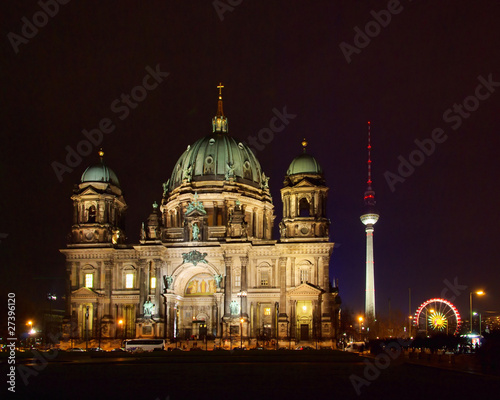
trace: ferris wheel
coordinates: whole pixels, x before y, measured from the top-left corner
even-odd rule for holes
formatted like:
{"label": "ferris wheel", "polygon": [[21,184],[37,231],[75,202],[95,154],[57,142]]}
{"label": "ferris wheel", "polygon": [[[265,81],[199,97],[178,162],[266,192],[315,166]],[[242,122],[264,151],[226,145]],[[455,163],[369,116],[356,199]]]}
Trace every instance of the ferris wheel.
{"label": "ferris wheel", "polygon": [[417,328],[418,333],[423,333],[426,335],[438,333],[451,334],[458,334],[462,320],[456,307],[450,302],[444,299],[439,298],[435,298],[426,301],[420,305],[415,314],[414,320],[414,324]]}

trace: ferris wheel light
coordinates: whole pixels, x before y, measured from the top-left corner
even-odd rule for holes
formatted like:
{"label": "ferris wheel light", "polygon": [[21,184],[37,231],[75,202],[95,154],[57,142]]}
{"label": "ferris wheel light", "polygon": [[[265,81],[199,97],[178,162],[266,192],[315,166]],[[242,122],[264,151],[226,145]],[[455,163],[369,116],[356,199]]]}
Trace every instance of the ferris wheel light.
{"label": "ferris wheel light", "polygon": [[456,307],[446,299],[434,298],[423,302],[417,309],[413,318],[413,325],[417,327],[420,330],[425,330],[426,336],[428,328],[434,331],[445,331],[455,335],[459,332],[462,321],[459,313]]}

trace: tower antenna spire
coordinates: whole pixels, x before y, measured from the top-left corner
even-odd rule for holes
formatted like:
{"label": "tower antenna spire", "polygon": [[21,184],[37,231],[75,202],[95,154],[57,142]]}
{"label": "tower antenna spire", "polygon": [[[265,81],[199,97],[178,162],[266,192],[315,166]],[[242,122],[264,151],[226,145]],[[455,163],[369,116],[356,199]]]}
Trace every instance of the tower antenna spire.
{"label": "tower antenna spire", "polygon": [[371,131],[370,127],[371,127],[370,121],[367,122],[368,130],[368,143],[367,147],[368,153],[368,159],[367,163],[368,169],[368,178],[367,180],[368,188],[371,188],[372,181],[371,178]]}

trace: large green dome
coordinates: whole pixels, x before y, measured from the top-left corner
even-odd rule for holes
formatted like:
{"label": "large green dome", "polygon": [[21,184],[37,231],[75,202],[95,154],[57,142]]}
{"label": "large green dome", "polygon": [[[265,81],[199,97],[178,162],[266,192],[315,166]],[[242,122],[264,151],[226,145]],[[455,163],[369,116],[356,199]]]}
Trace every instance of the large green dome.
{"label": "large green dome", "polygon": [[182,184],[184,180],[196,182],[201,181],[227,180],[231,178],[238,182],[247,184],[255,187],[260,188],[263,181],[262,170],[259,162],[247,145],[231,136],[226,132],[216,131],[198,140],[192,145],[188,146],[175,165],[169,183],[169,190],[171,191]]}
{"label": "large green dome", "polygon": [[289,167],[287,171],[287,175],[308,174],[316,174],[320,175],[323,173],[321,167],[317,161],[314,157],[304,152],[304,153],[294,158]]}
{"label": "large green dome", "polygon": [[98,164],[91,166],[86,169],[82,175],[81,180],[82,183],[91,182],[110,183],[120,188],[119,180],[113,170],[106,166],[101,155],[101,160]]}

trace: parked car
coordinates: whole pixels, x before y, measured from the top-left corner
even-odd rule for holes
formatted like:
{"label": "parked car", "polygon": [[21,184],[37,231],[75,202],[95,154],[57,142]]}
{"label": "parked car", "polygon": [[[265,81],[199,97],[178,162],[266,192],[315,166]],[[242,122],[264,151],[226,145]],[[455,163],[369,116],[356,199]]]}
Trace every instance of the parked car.
{"label": "parked car", "polygon": [[299,346],[294,349],[296,350],[314,350],[314,348],[310,346]]}
{"label": "parked car", "polygon": [[350,342],[345,349],[345,351],[350,352],[362,352],[366,349],[366,345],[365,342]]}
{"label": "parked car", "polygon": [[71,352],[84,352],[86,351],[82,348],[74,347],[72,348],[70,348],[66,351]]}

